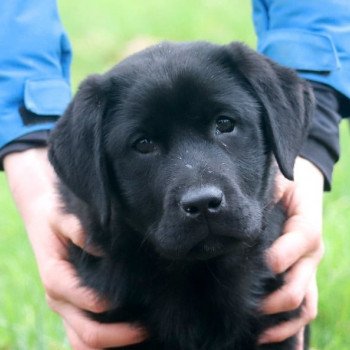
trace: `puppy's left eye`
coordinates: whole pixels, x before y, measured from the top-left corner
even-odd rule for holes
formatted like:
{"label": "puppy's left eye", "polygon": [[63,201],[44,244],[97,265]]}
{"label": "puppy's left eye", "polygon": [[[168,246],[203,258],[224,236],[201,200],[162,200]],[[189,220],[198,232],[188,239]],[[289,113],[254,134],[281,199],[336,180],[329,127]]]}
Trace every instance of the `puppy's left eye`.
{"label": "puppy's left eye", "polygon": [[235,122],[230,118],[223,116],[221,116],[217,118],[216,123],[216,134],[227,133],[228,133],[232,132],[235,128]]}
{"label": "puppy's left eye", "polygon": [[134,144],[134,148],[140,153],[146,154],[155,152],[157,150],[157,146],[153,141],[152,139],[146,138],[139,138]]}

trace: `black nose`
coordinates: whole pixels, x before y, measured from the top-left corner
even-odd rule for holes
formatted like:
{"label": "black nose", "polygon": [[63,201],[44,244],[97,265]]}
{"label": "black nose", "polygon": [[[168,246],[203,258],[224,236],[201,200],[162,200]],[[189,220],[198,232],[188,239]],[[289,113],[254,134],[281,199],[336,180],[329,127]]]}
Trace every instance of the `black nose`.
{"label": "black nose", "polygon": [[218,188],[213,186],[208,186],[195,189],[191,189],[183,195],[180,201],[180,206],[184,212],[189,215],[195,217],[201,214],[207,215],[216,213],[220,211],[222,207],[223,203],[224,196],[222,191]]}

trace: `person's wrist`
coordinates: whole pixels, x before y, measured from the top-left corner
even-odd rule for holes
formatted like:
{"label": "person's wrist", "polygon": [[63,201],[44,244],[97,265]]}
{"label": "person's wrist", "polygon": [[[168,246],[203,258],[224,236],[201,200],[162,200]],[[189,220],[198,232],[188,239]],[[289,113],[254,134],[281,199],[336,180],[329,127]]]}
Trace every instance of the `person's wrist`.
{"label": "person's wrist", "polygon": [[32,148],[19,152],[14,152],[10,153],[4,157],[4,169],[6,173],[12,175],[15,171],[16,173],[20,170],[27,169],[32,167],[32,165],[36,165],[37,163],[47,159],[47,147],[41,147],[39,148]]}
{"label": "person's wrist", "polygon": [[34,202],[41,200],[43,196],[50,196],[54,195],[53,190],[53,184],[55,177],[55,175],[47,157],[47,148],[33,148],[22,152],[12,153],[4,157],[4,168],[10,190],[20,213],[25,222],[28,222],[32,216],[32,212],[35,208]]}
{"label": "person's wrist", "polygon": [[318,190],[319,190],[323,188],[324,180],[324,176],[320,169],[310,161],[304,158],[300,157],[299,156],[296,160],[294,169],[294,173],[295,181],[298,183],[303,183],[308,181],[308,180],[312,181],[311,186]]}
{"label": "person's wrist", "polygon": [[319,222],[320,226],[319,229],[321,229],[322,221],[323,194],[324,182],[324,176],[320,169],[316,167],[313,163],[303,158],[298,157],[295,164],[294,171],[295,184],[300,195],[303,196],[302,207],[305,215],[308,215],[315,220],[314,223]]}

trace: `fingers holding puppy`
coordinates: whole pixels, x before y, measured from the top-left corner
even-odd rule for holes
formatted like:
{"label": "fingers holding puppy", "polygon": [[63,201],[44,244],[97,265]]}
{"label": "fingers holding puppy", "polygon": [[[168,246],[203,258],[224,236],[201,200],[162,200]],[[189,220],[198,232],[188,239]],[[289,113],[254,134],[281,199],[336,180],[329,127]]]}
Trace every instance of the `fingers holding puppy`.
{"label": "fingers holding puppy", "polygon": [[267,255],[267,262],[275,274],[286,273],[284,277],[285,284],[279,289],[267,297],[263,302],[262,309],[265,314],[271,314],[293,310],[299,307],[303,302],[310,283],[324,254],[324,244],[320,232],[314,229],[308,229],[306,225],[294,225],[300,229],[295,231],[289,232],[281,236],[270,249]]}
{"label": "fingers holding puppy", "polygon": [[88,241],[87,236],[82,227],[77,217],[71,214],[64,213],[58,221],[56,217],[51,218],[51,224],[57,236],[62,242],[65,246],[69,241],[83,250],[92,255],[97,256],[103,256],[103,251]]}
{"label": "fingers holding puppy", "polygon": [[[108,303],[97,296],[91,289],[81,286],[78,279],[75,274],[75,271],[69,262],[63,260],[59,261],[53,261],[49,263],[42,275],[42,280],[46,293],[46,297],[51,307],[56,302],[64,302],[68,304],[71,304],[80,309],[96,313],[100,313],[106,311],[108,308]],[[61,276],[61,278],[57,278],[57,276]]]}
{"label": "fingers holding puppy", "polygon": [[266,256],[267,262],[273,272],[277,274],[284,274],[285,284],[279,289],[266,297],[262,304],[262,312],[266,314],[275,314],[294,310],[300,307],[301,311],[299,317],[266,330],[260,339],[261,343],[280,342],[302,331],[303,327],[316,317],[317,311],[317,293],[316,274],[317,268],[324,254],[324,244],[322,236],[322,210],[323,188],[323,175],[313,164],[303,158],[298,158],[295,167],[295,181],[291,182],[279,176],[277,182],[278,199],[283,203],[286,209],[287,219],[282,234],[269,249]]}
{"label": "fingers holding puppy", "polygon": [[[90,319],[84,312],[87,311],[98,313],[105,312],[108,308],[108,303],[97,296],[94,291],[81,285],[74,269],[72,265],[63,256],[56,259],[49,259],[41,273],[42,279],[46,292],[46,299],[49,306],[63,318],[69,341],[74,350],[87,350],[100,349],[108,347],[121,346],[132,344],[142,341],[145,337],[144,332],[133,326],[125,323],[111,324],[101,324]],[[61,234],[64,239],[67,239],[69,231]],[[62,239],[57,238],[57,243],[60,244]]]}
{"label": "fingers holding puppy", "polygon": [[314,228],[301,221],[301,219],[295,218],[291,218],[287,224],[289,226],[293,225],[292,230],[282,235],[272,246],[267,253],[266,257],[268,264],[275,274],[279,274],[286,271],[303,257],[307,257],[313,260],[316,267],[324,255],[324,243],[323,243],[321,231]]}
{"label": "fingers holding puppy", "polygon": [[280,342],[294,335],[298,334],[298,350],[303,348],[303,339],[304,327],[316,318],[317,314],[317,309],[318,293],[316,279],[315,275],[314,275],[307,289],[305,297],[303,300],[299,317],[293,319],[287,322],[282,323],[267,330],[260,336],[259,340],[259,344],[271,343]]}
{"label": "fingers holding puppy", "polygon": [[102,349],[112,347],[118,347],[135,344],[143,341],[146,337],[145,333],[141,328],[126,323],[108,324],[102,324],[89,319],[84,316],[81,311],[68,304],[64,305],[59,305],[54,303],[53,308],[58,307],[64,322],[64,326],[67,332],[67,335],[71,345],[74,350],[79,350]]}
{"label": "fingers holding puppy", "polygon": [[56,178],[47,159],[47,151],[43,149],[32,149],[19,153],[14,153],[5,157],[4,165],[10,188],[18,208],[23,218],[25,225],[38,265],[39,273],[45,289],[47,301],[50,307],[64,319],[68,333],[69,340],[75,350],[88,350],[135,343],[143,339],[143,332],[136,328],[125,324],[118,324],[114,325],[100,324],[89,319],[84,310],[97,313],[105,311],[109,304],[97,297],[93,290],[81,286],[75,271],[68,259],[67,245],[72,242],[83,249],[87,247],[91,254],[99,255],[99,251],[87,244],[83,230],[78,220],[72,215],[68,215],[61,210],[61,204],[55,188]]}

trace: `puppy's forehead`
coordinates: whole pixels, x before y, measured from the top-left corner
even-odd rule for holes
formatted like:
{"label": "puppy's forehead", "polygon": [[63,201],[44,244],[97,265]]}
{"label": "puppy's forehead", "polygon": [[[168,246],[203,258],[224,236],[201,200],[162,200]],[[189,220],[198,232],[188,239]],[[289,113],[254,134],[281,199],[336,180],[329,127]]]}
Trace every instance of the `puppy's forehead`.
{"label": "puppy's forehead", "polygon": [[150,51],[148,55],[143,57],[145,62],[142,61],[142,56],[138,58],[139,68],[131,73],[133,81],[123,101],[128,117],[137,121],[147,121],[151,123],[160,121],[167,122],[192,119],[210,119],[221,113],[232,114],[245,117],[256,114],[257,107],[256,102],[236,75],[214,59],[211,50],[197,50],[187,46],[186,50],[173,50],[154,53]]}

